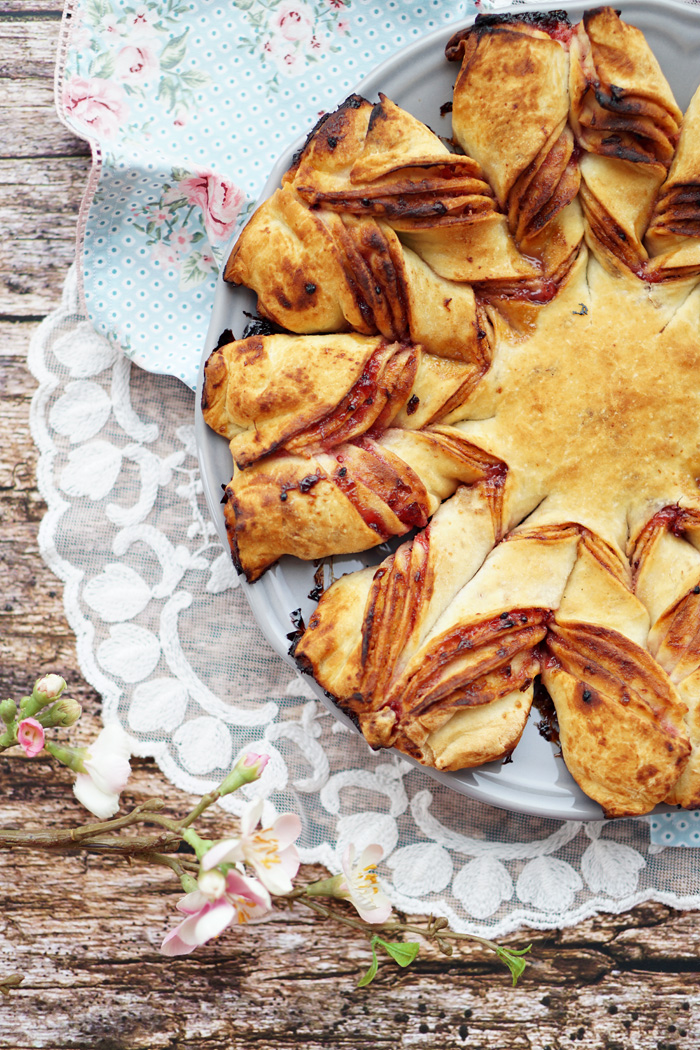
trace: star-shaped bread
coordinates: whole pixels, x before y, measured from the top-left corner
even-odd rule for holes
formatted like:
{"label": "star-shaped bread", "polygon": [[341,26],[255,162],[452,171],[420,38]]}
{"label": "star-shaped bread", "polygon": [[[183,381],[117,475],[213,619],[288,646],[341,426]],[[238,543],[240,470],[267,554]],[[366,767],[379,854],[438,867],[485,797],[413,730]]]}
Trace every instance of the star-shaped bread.
{"label": "star-shaped bread", "polygon": [[453,140],[447,143],[383,95],[376,104],[354,95],[315,127],[276,192],[259,207],[234,246],[225,277],[253,289],[271,332],[222,341],[207,363],[203,405],[206,421],[229,440],[236,468],[224,504],[234,561],[252,582],[284,553],[308,559],[368,549],[392,537],[406,537],[381,564],[339,578],[326,591],[294,647],[296,659],[356,722],[372,747],[394,747],[437,769],[454,770],[503,758],[518,744],[539,682],[554,702],[564,762],[580,786],[612,816],[646,813],[661,802],[700,807],[700,92],[683,116],[643,35],[608,8],[597,8],[572,27],[562,12],[483,17],[451,39],[445,54],[459,65],[452,107]]}

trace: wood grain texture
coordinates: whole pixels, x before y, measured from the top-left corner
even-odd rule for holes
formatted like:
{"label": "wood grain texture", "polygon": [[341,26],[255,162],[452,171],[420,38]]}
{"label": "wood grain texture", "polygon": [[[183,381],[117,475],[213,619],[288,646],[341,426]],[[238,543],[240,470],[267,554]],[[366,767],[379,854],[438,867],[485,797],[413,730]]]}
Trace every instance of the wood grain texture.
{"label": "wood grain texture", "polygon": [[[27,974],[23,985],[0,1005],[0,1047],[89,1050],[202,1050],[304,1050],[411,1047],[521,1050],[695,1050],[700,1044],[699,916],[648,903],[620,916],[600,916],[558,933],[522,932],[507,939],[513,947],[533,942],[532,964],[516,990],[505,971],[479,948],[468,947],[448,960],[428,947],[410,969],[402,972],[386,959],[370,991],[354,987],[371,958],[365,938],[353,931],[335,929],[298,908],[248,930],[230,931],[189,958],[165,961],[157,952],[161,937],[175,921],[176,882],[152,868],[94,855],[49,856],[35,851],[0,854],[0,977],[14,970]],[[63,614],[60,582],[48,571],[38,553],[37,532],[44,507],[36,489],[36,453],[27,424],[34,383],[23,362],[38,317],[58,305],[63,276],[73,256],[75,219],[89,166],[88,148],[59,125],[52,102],[53,59],[61,5],[57,0],[1,0],[0,19],[0,222],[6,231],[0,261],[0,696],[23,694],[36,673],[57,669],[86,709],[77,736],[86,741],[99,729],[99,698],[80,675],[73,636]],[[83,812],[72,797],[69,774],[45,761],[0,756],[0,793],[3,826],[25,827],[80,822]],[[137,760],[126,803],[158,795],[177,813],[192,801],[165,782],[152,761]],[[224,816],[218,816],[211,828],[224,834]]]}

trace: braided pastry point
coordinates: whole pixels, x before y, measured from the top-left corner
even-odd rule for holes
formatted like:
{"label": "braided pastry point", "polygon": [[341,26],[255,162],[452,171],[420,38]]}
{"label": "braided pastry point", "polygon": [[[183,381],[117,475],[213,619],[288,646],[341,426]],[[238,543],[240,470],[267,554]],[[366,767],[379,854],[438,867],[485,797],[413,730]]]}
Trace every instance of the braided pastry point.
{"label": "braided pastry point", "polygon": [[683,118],[678,146],[666,179],[660,189],[652,218],[646,233],[645,242],[652,259],[648,270],[664,278],[695,276],[700,272],[700,89],[694,95]]}
{"label": "braided pastry point", "polygon": [[224,511],[235,565],[252,581],[286,553],[308,561],[333,554],[364,551],[394,536],[403,536],[413,528],[424,526],[443,500],[447,499],[462,482],[470,483],[482,476],[481,464],[458,432],[451,438],[430,428],[414,431],[391,428],[373,438],[365,437],[335,446],[329,451],[295,455],[282,451],[258,461],[247,469],[235,471],[232,481],[226,489]]}
{"label": "braided pastry point", "polygon": [[285,179],[309,205],[327,207],[347,213],[380,217],[397,229],[450,224],[455,220],[494,210],[493,193],[477,162],[471,157],[451,152],[432,131],[381,93],[377,105],[353,95],[333,113],[324,118],[311,135],[295,166],[286,174]]}
{"label": "braided pastry point", "polygon": [[224,274],[226,281],[247,286],[257,293],[259,314],[296,334],[350,330],[421,343],[428,351],[445,357],[482,363],[490,358],[486,334],[472,287],[442,277],[401,242],[391,227],[374,219],[311,209],[287,186],[262,204],[241,234],[228,261]]}
{"label": "braided pastry point", "polygon": [[446,46],[447,59],[462,62],[454,93],[453,116],[454,136],[466,153],[476,158],[491,182],[521,254],[539,259],[547,276],[564,274],[580,246],[583,230],[579,207],[574,203],[580,180],[574,137],[567,124],[569,109],[567,41],[572,29],[564,12],[547,15],[523,14],[478,16],[473,27],[456,34]]}
{"label": "braided pastry point", "polygon": [[639,29],[622,22],[617,13],[608,7],[587,12],[571,38],[570,87],[571,103],[570,122],[580,148],[585,151],[581,161],[581,200],[587,221],[587,239],[592,249],[607,266],[618,269],[621,264],[642,276],[648,256],[642,240],[652,215],[658,191],[665,179],[675,151],[682,115],[656,59]]}
{"label": "braided pastry point", "polygon": [[251,337],[217,347],[206,364],[202,398],[203,415],[208,424],[229,441],[236,468],[225,494],[225,515],[236,566],[252,580],[285,553],[307,559],[364,550],[415,526],[424,526],[441,501],[453,493],[458,484],[484,477],[492,463],[451,427],[430,425],[432,419],[458,415],[478,373],[468,364],[425,354],[419,346],[352,334],[302,337],[283,334]]}
{"label": "braided pastry point", "polygon": [[632,555],[636,579],[636,592],[649,611],[650,621],[649,648],[658,664],[665,670],[688,709],[685,720],[692,749],[689,761],[682,774],[669,791],[666,801],[689,808],[700,807],[700,550],[700,512],[685,510],[675,505],[662,508],[649,520],[636,538]]}
{"label": "braided pastry point", "polygon": [[557,714],[562,752],[568,769],[585,792],[600,803],[609,818],[647,812],[664,799],[686,766],[690,749],[684,717],[686,708],[669,678],[646,649],[649,619],[643,604],[632,593],[628,569],[598,537],[582,529],[577,560],[548,631],[541,677],[553,700]]}

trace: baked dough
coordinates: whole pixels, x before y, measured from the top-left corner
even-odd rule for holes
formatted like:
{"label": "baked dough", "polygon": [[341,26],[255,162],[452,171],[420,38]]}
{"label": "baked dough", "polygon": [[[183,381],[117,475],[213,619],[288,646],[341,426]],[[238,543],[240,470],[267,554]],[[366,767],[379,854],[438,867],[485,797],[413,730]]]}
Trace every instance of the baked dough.
{"label": "baked dough", "polygon": [[236,465],[224,506],[236,564],[253,580],[284,552],[307,558],[365,549],[391,536],[405,538],[380,565],[336,579],[293,644],[296,659],[357,723],[372,747],[394,747],[428,765],[449,771],[503,758],[518,744],[539,679],[555,702],[564,761],[579,784],[611,817],[645,813],[661,802],[700,807],[700,97],[682,115],[644,36],[610,8],[596,8],[573,27],[562,12],[480,16],[447,44],[447,59],[459,63],[453,99],[453,134],[459,153],[382,95],[375,104],[354,95],[316,127],[277,191],[254,215],[233,250],[225,276],[256,291],[259,311],[287,333],[228,343],[215,351],[206,369],[205,416],[229,440]]}

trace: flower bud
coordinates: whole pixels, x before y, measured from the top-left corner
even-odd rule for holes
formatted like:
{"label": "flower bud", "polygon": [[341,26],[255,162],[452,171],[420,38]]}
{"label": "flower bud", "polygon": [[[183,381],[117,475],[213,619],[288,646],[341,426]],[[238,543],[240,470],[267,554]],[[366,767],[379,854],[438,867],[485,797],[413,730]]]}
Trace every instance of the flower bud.
{"label": "flower bud", "polygon": [[193,876],[186,872],[180,876],[180,881],[183,889],[186,894],[194,892],[198,890],[198,885]]}
{"label": "flower bud", "polygon": [[43,727],[35,718],[27,718],[19,722],[17,730],[17,742],[22,748],[28,758],[33,758],[43,750],[45,740]]}
{"label": "flower bud", "polygon": [[269,760],[269,756],[264,754],[257,754],[253,752],[246,752],[239,760],[220,786],[217,793],[221,796],[231,793],[245,784],[258,780],[262,774]]}
{"label": "flower bud", "polygon": [[69,697],[61,697],[55,704],[48,708],[45,708],[39,715],[39,720],[44,728],[59,727],[68,727],[73,725],[80,717],[82,713],[82,709],[78,702]]}
{"label": "flower bud", "polygon": [[58,698],[66,686],[65,680],[60,676],[56,674],[49,674],[36,681],[33,692],[34,698],[41,700],[45,703],[47,703]]}
{"label": "flower bud", "polygon": [[8,727],[15,721],[17,714],[17,707],[15,701],[8,698],[0,703],[0,718]]}

